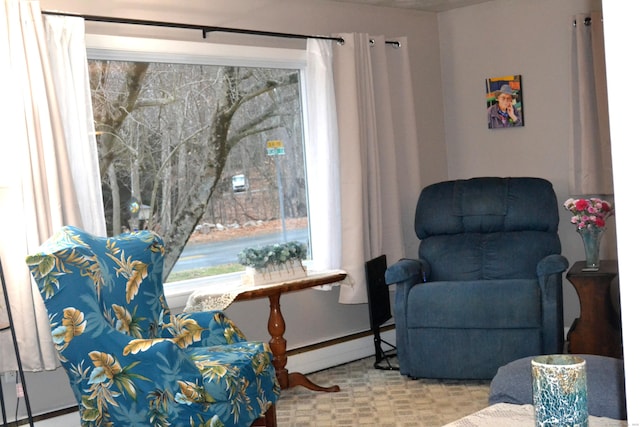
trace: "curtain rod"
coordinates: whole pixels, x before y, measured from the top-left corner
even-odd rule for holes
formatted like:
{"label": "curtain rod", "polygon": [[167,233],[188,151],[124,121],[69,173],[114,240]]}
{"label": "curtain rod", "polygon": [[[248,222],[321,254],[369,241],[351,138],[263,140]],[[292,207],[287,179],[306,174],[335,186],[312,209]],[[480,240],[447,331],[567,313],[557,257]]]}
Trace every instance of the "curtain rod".
{"label": "curtain rod", "polygon": [[[592,18],[588,16],[586,17],[585,17],[582,23],[586,26],[590,26],[592,23]],[[575,20],[573,20],[573,27],[576,27],[577,25],[577,21]]]}
{"label": "curtain rod", "polygon": [[[344,45],[344,39],[340,37],[336,37],[316,35],[309,35],[266,31],[242,29],[226,27],[212,26],[178,23],[159,21],[109,17],[103,16],[74,14],[63,12],[47,11],[43,10],[42,14],[59,16],[76,17],[82,18],[87,21],[112,23],[174,28],[197,30],[202,31],[202,38],[206,39],[208,33],[213,32],[223,32],[252,35],[298,39],[313,39],[332,40]],[[386,41],[385,43],[397,47],[401,47],[400,42],[396,41]]]}

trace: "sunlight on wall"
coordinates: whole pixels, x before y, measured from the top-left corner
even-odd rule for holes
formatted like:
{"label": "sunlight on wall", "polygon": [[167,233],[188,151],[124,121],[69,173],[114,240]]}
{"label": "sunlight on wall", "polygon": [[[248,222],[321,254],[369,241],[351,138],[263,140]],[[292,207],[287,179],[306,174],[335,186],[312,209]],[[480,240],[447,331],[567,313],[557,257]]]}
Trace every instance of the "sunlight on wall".
{"label": "sunlight on wall", "polygon": [[635,83],[635,77],[640,75],[640,66],[637,61],[629,61],[630,46],[637,46],[640,41],[640,29],[634,21],[640,13],[640,3],[635,0],[603,0],[603,9],[611,133],[614,184],[616,197],[616,207],[620,286],[622,315],[627,403],[629,426],[640,426],[640,407],[636,404],[640,399],[640,364],[630,362],[640,360],[640,340],[635,333],[635,328],[640,321],[640,313],[637,308],[640,297],[640,289],[636,284],[637,242],[635,233],[625,233],[621,230],[635,230],[637,222],[636,214],[640,209],[640,200],[637,196],[637,125],[633,120],[629,120],[629,114],[637,109],[636,101],[640,96],[640,90]]}

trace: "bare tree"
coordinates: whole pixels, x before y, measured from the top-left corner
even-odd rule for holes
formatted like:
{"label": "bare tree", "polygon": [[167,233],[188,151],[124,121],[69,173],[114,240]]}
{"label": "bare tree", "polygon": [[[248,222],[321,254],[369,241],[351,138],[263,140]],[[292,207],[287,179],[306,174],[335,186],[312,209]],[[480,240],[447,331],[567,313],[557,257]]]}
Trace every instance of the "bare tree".
{"label": "bare tree", "polygon": [[[287,103],[298,101],[296,92],[285,89],[298,83],[298,72],[278,70],[271,72],[253,68],[188,66],[177,64],[134,63],[107,61],[91,61],[94,114],[99,141],[103,185],[110,190],[113,207],[112,219],[113,233],[117,234],[123,209],[115,204],[126,195],[125,191],[150,207],[148,226],[161,234],[166,241],[165,276],[169,273],[196,226],[206,212],[210,201],[221,181],[231,153],[241,144],[260,144],[260,136],[282,128],[281,115],[285,113]],[[285,95],[275,96],[277,89]]]}
{"label": "bare tree", "polygon": [[[92,98],[94,118],[96,123],[96,131],[99,142],[98,146],[100,161],[100,173],[104,182],[106,177],[111,193],[114,234],[119,233],[121,224],[120,209],[120,192],[114,164],[118,158],[124,157],[126,151],[133,152],[132,147],[117,134],[130,112],[134,109],[141,89],[143,80],[149,64],[136,62],[130,63],[119,63],[118,70],[122,66],[127,67],[118,72],[114,72],[111,61],[96,61],[90,63],[90,82],[93,94]],[[119,95],[113,100],[106,96],[107,88],[119,87],[115,92]]]}

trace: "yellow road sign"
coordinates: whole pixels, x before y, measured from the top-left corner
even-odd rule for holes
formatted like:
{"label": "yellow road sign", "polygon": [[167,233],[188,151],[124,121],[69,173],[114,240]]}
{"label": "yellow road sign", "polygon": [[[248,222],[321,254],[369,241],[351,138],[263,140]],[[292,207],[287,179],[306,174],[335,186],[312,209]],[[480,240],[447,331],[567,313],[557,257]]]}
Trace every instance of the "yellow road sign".
{"label": "yellow road sign", "polygon": [[284,155],[284,148],[282,140],[269,140],[271,141],[267,141],[267,153],[269,156],[278,155]]}

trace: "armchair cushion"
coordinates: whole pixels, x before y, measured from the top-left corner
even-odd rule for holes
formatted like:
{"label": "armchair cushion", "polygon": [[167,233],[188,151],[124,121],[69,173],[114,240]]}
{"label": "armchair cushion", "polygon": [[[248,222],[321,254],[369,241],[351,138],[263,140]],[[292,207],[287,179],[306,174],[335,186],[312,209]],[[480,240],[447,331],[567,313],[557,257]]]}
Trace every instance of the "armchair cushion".
{"label": "armchair cushion", "polygon": [[559,245],[557,236],[535,231],[523,231],[516,232],[476,233],[465,233],[433,236],[421,242],[419,252],[420,257],[428,262],[431,268],[430,280],[437,281],[462,280],[492,280],[533,278],[537,276],[537,267],[540,260],[557,249]]}
{"label": "armchair cushion", "polygon": [[[495,328],[507,329],[538,328],[541,322],[540,297],[540,290],[536,280],[517,279],[500,281],[472,281],[432,282],[416,285],[411,289],[407,307],[407,328],[466,328],[470,329]],[[466,301],[460,305],[459,301]]]}
{"label": "armchair cushion", "polygon": [[[237,411],[243,408],[242,403],[246,396],[256,395],[265,398],[260,386],[261,377],[270,370],[271,364],[270,351],[266,343],[250,342],[238,342],[238,343],[204,347],[187,348],[185,351],[194,362],[203,378],[203,383],[209,398],[218,404],[223,403],[233,411]],[[190,395],[182,397],[189,402]]]}
{"label": "armchair cushion", "polygon": [[557,230],[559,216],[556,196],[550,184],[546,179],[525,177],[518,178],[482,177],[465,180],[446,181],[430,185],[423,189],[418,200],[415,218],[415,229],[417,237],[421,240],[434,235],[482,232],[534,230],[545,232],[553,232]]}
{"label": "armchair cushion", "polygon": [[[454,216],[465,217],[483,217],[487,216],[497,220],[502,221],[501,217],[507,214],[507,203],[506,198],[508,191],[508,186],[506,181],[498,179],[491,179],[493,180],[477,183],[470,183],[467,181],[460,181],[454,182],[452,212]],[[479,222],[476,226],[480,228],[486,228],[486,221],[484,227]]]}

